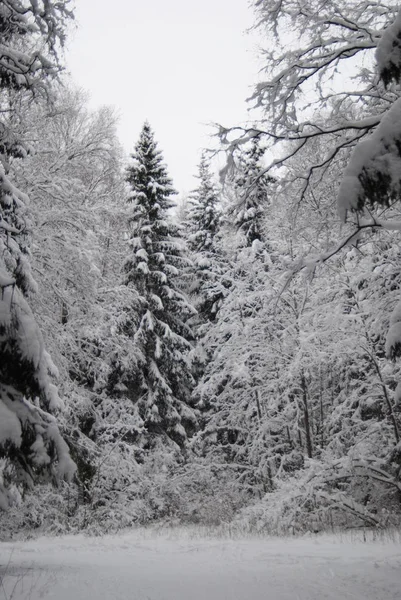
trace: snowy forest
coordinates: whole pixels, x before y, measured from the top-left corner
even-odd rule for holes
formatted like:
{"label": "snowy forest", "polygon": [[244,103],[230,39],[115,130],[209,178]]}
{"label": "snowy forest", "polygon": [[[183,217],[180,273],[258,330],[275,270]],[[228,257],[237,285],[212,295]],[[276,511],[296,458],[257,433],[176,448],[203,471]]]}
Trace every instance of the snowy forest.
{"label": "snowy forest", "polygon": [[75,20],[70,0],[0,0],[0,527],[2,540],[22,532],[104,534],[140,524],[201,525],[275,534],[292,534],[358,527],[390,528],[401,523],[401,12],[395,0],[251,0],[264,66],[248,100],[250,120],[246,125],[215,126],[209,147],[199,149],[196,189],[179,199],[152,124],[146,121],[127,161],[117,135],[117,117],[113,106],[90,110],[87,96],[64,71],[63,50]]}

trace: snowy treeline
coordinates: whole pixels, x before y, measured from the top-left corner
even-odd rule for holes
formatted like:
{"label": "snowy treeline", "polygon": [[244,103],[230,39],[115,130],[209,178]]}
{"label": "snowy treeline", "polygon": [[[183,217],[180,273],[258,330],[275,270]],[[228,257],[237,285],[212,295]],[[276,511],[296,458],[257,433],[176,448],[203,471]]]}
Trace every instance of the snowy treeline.
{"label": "snowy treeline", "polygon": [[201,153],[197,185],[180,211],[174,211],[176,193],[151,126],[146,122],[127,165],[116,135],[116,118],[111,108],[89,111],[85,95],[59,74],[59,55],[70,14],[67,2],[1,1],[0,5],[0,387],[1,527],[10,531],[42,527],[58,532],[83,529],[101,532],[156,520],[185,523],[228,524],[276,532],[365,524],[380,527],[399,522],[401,483],[401,300],[400,193],[401,119],[400,115],[401,21],[396,3],[339,2],[254,1],[257,27],[266,34],[266,80],[257,82],[251,102],[264,117],[244,128],[218,129],[228,165],[217,182],[209,153]]}

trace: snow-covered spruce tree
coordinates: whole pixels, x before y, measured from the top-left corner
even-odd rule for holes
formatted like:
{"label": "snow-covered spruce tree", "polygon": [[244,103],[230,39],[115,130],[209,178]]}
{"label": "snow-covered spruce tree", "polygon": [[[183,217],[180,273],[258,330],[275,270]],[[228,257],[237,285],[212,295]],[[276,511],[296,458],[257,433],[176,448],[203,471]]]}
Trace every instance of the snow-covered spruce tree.
{"label": "snow-covered spruce tree", "polygon": [[188,244],[193,254],[193,275],[190,293],[198,313],[196,327],[198,336],[202,334],[201,324],[214,320],[222,300],[225,295],[225,288],[221,281],[224,270],[222,263],[222,258],[219,240],[220,223],[219,200],[219,193],[213,181],[209,162],[204,152],[200,160],[198,177],[199,185],[191,194],[189,200],[189,208],[187,220],[189,233]]}
{"label": "snow-covered spruce tree", "polygon": [[195,312],[179,288],[177,282],[182,269],[189,264],[184,254],[184,248],[178,234],[178,228],[169,219],[168,210],[174,206],[171,198],[175,193],[149,124],[145,122],[132,156],[133,162],[126,172],[131,191],[128,202],[130,207],[129,224],[129,254],[124,265],[126,285],[136,287],[140,296],[140,319],[130,324],[126,331],[141,352],[142,358],[136,377],[136,386],[131,387],[132,399],[137,404],[148,434],[148,443],[158,435],[167,436],[180,446],[185,446],[187,437],[196,430],[196,416],[190,405],[190,399],[193,382],[188,354],[191,349],[192,332],[186,322]]}
{"label": "snow-covered spruce tree", "polygon": [[237,169],[233,184],[235,198],[232,206],[230,212],[234,220],[235,225],[244,237],[244,245],[249,248],[256,241],[264,243],[263,228],[263,221],[269,201],[269,194],[273,178],[265,174],[261,161],[264,154],[264,150],[260,145],[259,139],[256,137],[252,139],[251,146],[243,154]]}
{"label": "snow-covered spruce tree", "polygon": [[210,165],[204,152],[200,160],[198,177],[199,181],[199,186],[190,194],[190,207],[188,216],[190,231],[189,244],[191,249],[195,252],[214,252],[215,238],[219,230],[218,193],[210,172]]}
{"label": "snow-covered spruce tree", "polygon": [[18,105],[25,97],[46,94],[48,87],[47,80],[55,76],[59,69],[57,50],[63,43],[66,20],[73,15],[67,9],[68,2],[16,0],[12,2],[3,1],[0,6],[0,104],[2,117],[0,123],[0,457],[5,459],[0,481],[0,507],[6,508],[9,483],[30,487],[35,480],[70,475],[74,472],[74,466],[69,456],[67,444],[62,439],[55,419],[50,413],[60,408],[61,401],[48,375],[56,370],[44,347],[43,340],[26,298],[36,289],[29,263],[29,246],[30,220],[27,196],[14,185],[9,174],[10,162],[25,155],[27,150],[18,134]]}

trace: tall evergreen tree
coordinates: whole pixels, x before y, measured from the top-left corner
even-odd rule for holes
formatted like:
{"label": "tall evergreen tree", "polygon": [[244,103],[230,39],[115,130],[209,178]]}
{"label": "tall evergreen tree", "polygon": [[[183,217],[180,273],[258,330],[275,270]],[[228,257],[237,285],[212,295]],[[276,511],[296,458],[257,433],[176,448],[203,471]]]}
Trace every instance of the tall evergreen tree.
{"label": "tall evergreen tree", "polygon": [[226,293],[221,281],[221,275],[224,270],[219,262],[219,249],[218,236],[220,228],[220,216],[218,208],[219,200],[219,195],[210,172],[210,165],[205,155],[202,154],[198,172],[199,186],[190,194],[190,207],[188,217],[189,239],[189,246],[193,253],[194,275],[191,287],[191,294],[194,298],[194,302],[199,314],[198,320],[200,323],[214,320],[222,299]]}
{"label": "tall evergreen tree", "polygon": [[219,216],[217,207],[219,199],[217,190],[212,180],[209,163],[204,153],[203,153],[200,161],[198,178],[199,180],[199,185],[192,193],[190,197],[189,224],[191,233],[189,240],[191,249],[196,252],[214,251],[215,237],[219,229]]}
{"label": "tall evergreen tree", "polygon": [[245,237],[245,247],[251,247],[254,241],[264,242],[262,221],[268,201],[269,188],[274,180],[270,177],[265,175],[261,163],[264,151],[261,147],[258,139],[254,138],[250,147],[244,154],[242,158],[242,164],[239,165],[239,173],[236,177],[234,183],[235,194],[236,198],[231,210],[236,225],[238,229]]}
{"label": "tall evergreen tree", "polygon": [[178,280],[183,268],[189,264],[184,255],[184,249],[177,227],[169,219],[168,211],[175,205],[171,199],[175,192],[149,124],[145,122],[132,157],[133,161],[127,172],[127,180],[131,188],[129,200],[130,251],[124,265],[126,285],[136,287],[140,296],[139,320],[133,323],[129,332],[142,354],[142,358],[137,375],[136,401],[147,431],[152,434],[164,434],[181,446],[185,445],[187,438],[196,428],[196,416],[189,403],[193,382],[188,354],[191,349],[192,332],[185,321],[196,312],[179,288]]}

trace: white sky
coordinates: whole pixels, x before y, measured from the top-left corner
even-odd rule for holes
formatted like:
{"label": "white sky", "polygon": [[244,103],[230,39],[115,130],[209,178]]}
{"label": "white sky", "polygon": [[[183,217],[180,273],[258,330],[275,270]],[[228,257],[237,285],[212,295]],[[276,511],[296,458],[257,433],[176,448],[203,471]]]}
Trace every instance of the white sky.
{"label": "white sky", "polygon": [[200,148],[210,145],[208,123],[218,122],[224,125],[235,125],[247,118],[246,100],[256,79],[257,63],[254,48],[255,42],[244,31],[252,24],[253,14],[245,0],[76,0],[77,31],[70,36],[66,58],[73,80],[91,93],[91,105],[95,107],[105,104],[115,105],[121,117],[118,135],[128,153],[132,151],[145,119],[149,119],[177,190],[182,193],[194,187]]}

